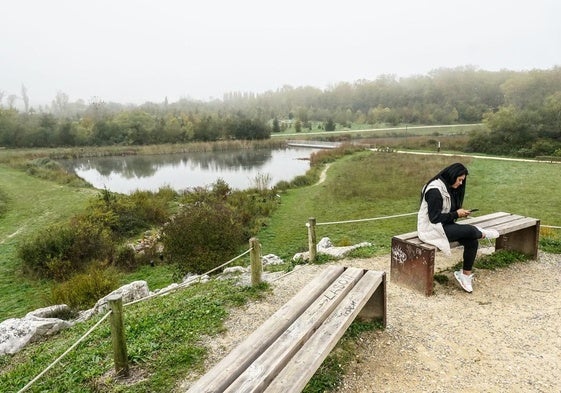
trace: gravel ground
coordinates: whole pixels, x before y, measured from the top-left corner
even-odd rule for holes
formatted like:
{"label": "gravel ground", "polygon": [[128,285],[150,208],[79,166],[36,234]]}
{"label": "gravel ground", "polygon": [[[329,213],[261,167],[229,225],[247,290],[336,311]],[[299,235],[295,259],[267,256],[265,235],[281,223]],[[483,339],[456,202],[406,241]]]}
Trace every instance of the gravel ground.
{"label": "gravel ground", "polygon": [[[410,392],[561,392],[561,263],[561,255],[540,253],[538,260],[519,264],[495,271],[479,270],[475,271],[474,292],[469,294],[461,290],[450,272],[444,273],[450,277],[449,283],[442,285],[436,284],[435,295],[428,297],[392,283],[389,276],[390,256],[368,259],[341,260],[333,263],[375,270],[385,270],[388,274],[388,325],[386,330],[362,334],[358,342],[358,348],[339,389],[338,393]],[[265,300],[251,303],[244,308],[233,310],[226,324],[227,330],[224,334],[209,341],[210,351],[207,367],[215,363],[293,296],[326,266],[302,265],[290,274],[270,276],[273,291]],[[436,260],[436,271],[445,270],[461,259],[461,250],[456,249],[448,259],[439,253]],[[178,391],[184,391],[197,376],[193,374],[188,377]]]}

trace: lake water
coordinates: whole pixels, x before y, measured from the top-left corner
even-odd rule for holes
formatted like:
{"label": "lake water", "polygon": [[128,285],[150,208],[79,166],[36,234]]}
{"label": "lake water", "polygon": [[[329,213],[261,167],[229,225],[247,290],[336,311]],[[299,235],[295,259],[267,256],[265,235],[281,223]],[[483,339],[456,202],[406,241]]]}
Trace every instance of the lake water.
{"label": "lake water", "polygon": [[211,185],[221,178],[233,189],[245,189],[255,186],[257,177],[270,177],[270,187],[283,180],[289,181],[309,170],[309,156],[320,149],[299,147],[288,147],[276,149],[240,150],[221,152],[203,152],[161,155],[123,156],[79,159],[66,161],[62,164],[98,189],[106,188],[113,192],[128,194],[137,190],[157,191],[161,187],[168,186],[177,191],[195,187]]}

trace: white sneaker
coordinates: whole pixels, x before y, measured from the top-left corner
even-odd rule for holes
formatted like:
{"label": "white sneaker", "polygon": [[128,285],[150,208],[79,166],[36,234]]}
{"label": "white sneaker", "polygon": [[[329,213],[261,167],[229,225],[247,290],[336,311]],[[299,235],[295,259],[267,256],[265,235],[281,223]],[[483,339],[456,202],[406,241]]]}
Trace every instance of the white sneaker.
{"label": "white sneaker", "polygon": [[454,275],[458,282],[459,282],[461,286],[466,292],[471,293],[473,290],[472,286],[472,282],[473,274],[469,275],[465,275],[462,270],[454,271]]}
{"label": "white sneaker", "polygon": [[500,235],[498,231],[493,229],[485,229],[478,227],[477,227],[479,231],[483,234],[483,238],[490,239],[495,239],[499,237]]}

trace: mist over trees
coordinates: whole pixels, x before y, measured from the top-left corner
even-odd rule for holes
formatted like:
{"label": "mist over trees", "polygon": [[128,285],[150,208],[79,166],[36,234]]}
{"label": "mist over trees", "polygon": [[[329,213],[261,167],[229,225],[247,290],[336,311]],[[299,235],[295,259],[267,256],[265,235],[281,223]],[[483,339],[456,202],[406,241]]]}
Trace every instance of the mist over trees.
{"label": "mist over trees", "polygon": [[[374,126],[452,124],[485,122],[492,132],[478,134],[471,138],[467,148],[472,151],[530,156],[561,153],[561,68],[520,72],[504,70],[495,72],[479,70],[473,67],[461,67],[452,69],[437,69],[428,74],[399,79],[391,75],[381,76],[374,80],[360,80],[353,83],[342,82],[324,90],[308,86],[300,87],[287,86],[260,94],[236,92],[225,94],[223,99],[206,102],[184,99],[171,103],[166,99],[160,103],[149,102],[137,106],[106,102],[94,96],[87,104],[82,100],[73,101],[64,93],[60,91],[49,106],[32,108],[27,86],[22,85],[20,97],[0,90],[0,146],[9,148],[102,145],[140,145],[228,139],[268,139],[272,133],[284,130],[288,124],[302,132],[312,128],[312,123],[319,124],[318,128],[326,131],[333,130],[335,126],[348,127],[353,123]],[[14,104],[22,99],[24,111],[17,109]]]}

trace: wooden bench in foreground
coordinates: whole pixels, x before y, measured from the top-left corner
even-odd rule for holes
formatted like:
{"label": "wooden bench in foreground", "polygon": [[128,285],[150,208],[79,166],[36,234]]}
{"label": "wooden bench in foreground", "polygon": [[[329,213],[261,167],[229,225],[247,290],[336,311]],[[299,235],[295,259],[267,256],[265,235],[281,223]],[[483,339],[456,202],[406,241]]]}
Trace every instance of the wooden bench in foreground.
{"label": "wooden bench in foreground", "polygon": [[234,349],[224,358],[191,386],[188,392],[244,392],[301,392],[307,383],[356,317],[366,320],[380,319],[385,327],[386,323],[386,276],[385,272],[335,266],[329,266]]}
{"label": "wooden bench in foreground", "polygon": [[[391,252],[391,266],[390,275],[392,281],[423,292],[428,296],[433,295],[434,260],[437,248],[418,239],[416,231],[392,237]],[[502,212],[499,212],[458,221],[459,224],[471,224],[479,226],[485,229],[496,229],[500,235],[495,241],[495,250],[504,249],[518,251],[533,259],[537,259],[540,223],[538,219]],[[452,242],[450,247],[459,247],[458,242]]]}

